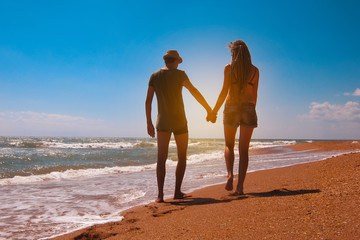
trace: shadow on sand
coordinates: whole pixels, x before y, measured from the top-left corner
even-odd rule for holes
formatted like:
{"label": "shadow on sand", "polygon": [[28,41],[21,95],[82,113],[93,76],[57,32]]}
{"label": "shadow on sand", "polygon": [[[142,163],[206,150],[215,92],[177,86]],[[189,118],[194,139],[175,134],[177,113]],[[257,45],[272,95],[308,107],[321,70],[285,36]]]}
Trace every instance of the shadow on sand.
{"label": "shadow on sand", "polygon": [[281,188],[283,189],[277,189],[267,192],[246,193],[245,195],[234,195],[230,194],[225,196],[220,199],[208,198],[195,198],[191,197],[181,200],[167,201],[165,202],[174,205],[182,206],[201,205],[231,202],[235,200],[241,200],[249,198],[258,197],[262,197],[291,196],[309,194],[322,192],[318,189],[312,189],[308,190],[304,189],[296,190],[289,190],[285,188]]}
{"label": "shadow on sand", "polygon": [[256,197],[265,197],[284,196],[290,196],[308,194],[313,193],[317,193],[322,192],[318,189],[314,189],[308,190],[303,189],[299,190],[289,190],[285,188],[281,188],[283,189],[278,189],[267,192],[252,193],[248,193],[245,195],[248,195]]}
{"label": "shadow on sand", "polygon": [[[191,197],[181,200],[167,201],[167,203],[169,203],[173,205],[185,206],[198,205],[205,205],[210,204],[223,203],[230,202],[238,199],[225,198],[221,199],[207,198],[194,198]],[[243,198],[248,198],[245,196],[243,196]]]}

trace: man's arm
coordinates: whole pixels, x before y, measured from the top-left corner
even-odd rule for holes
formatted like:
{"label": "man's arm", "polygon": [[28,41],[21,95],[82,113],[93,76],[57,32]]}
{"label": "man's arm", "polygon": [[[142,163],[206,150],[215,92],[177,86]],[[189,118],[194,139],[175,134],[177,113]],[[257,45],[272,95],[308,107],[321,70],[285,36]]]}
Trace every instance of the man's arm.
{"label": "man's arm", "polygon": [[152,104],[154,93],[154,89],[151,85],[150,87],[149,85],[147,95],[145,103],[146,116],[147,124],[147,129],[148,133],[151,137],[155,137],[155,130],[153,125],[151,116]]}
{"label": "man's arm", "polygon": [[189,90],[189,91],[192,95],[206,110],[208,114],[211,113],[212,109],[211,108],[208,104],[205,99],[199,91],[193,86],[191,82],[188,79],[183,82],[183,86]]}

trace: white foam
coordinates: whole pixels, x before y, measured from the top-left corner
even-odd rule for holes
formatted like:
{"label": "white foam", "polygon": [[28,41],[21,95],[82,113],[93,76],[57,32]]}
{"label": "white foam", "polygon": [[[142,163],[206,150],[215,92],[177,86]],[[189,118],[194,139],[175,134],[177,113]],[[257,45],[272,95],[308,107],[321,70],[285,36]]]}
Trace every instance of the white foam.
{"label": "white foam", "polygon": [[71,143],[53,142],[49,142],[43,141],[42,143],[44,147],[55,148],[63,148],[72,149],[70,148],[77,149],[86,149],[90,148],[99,149],[120,149],[125,148],[125,149],[129,148],[133,148],[133,147],[140,142],[136,142],[133,143],[129,142],[104,142],[98,143],[94,142],[80,143]]}
{"label": "white foam", "polygon": [[195,164],[203,162],[215,160],[223,158],[223,152],[221,151],[215,151],[211,153],[198,154],[194,154],[188,157],[187,163],[190,164]]}
{"label": "white foam", "polygon": [[134,190],[129,191],[131,192],[121,194],[120,196],[116,196],[117,200],[117,203],[120,204],[126,203],[142,197],[145,196],[146,192],[141,190],[136,190],[136,189]]}
{"label": "white foam", "polygon": [[150,164],[148,165],[137,166],[115,167],[108,167],[96,169],[95,168],[75,170],[71,169],[61,172],[56,171],[46,174],[26,176],[16,176],[12,178],[0,179],[0,186],[19,184],[27,184],[66,179],[70,179],[90,177],[94,177],[103,175],[116,174],[138,172],[150,170],[154,170],[156,168],[156,164]]}
{"label": "white foam", "polygon": [[201,144],[201,142],[190,142],[192,143],[188,143],[189,148],[190,147],[197,146]]}
{"label": "white foam", "polygon": [[[83,178],[114,174],[118,174],[140,172],[145,171],[152,170],[156,169],[156,163],[152,164],[136,166],[109,167],[99,168],[77,169],[78,170],[70,169],[62,172],[58,171],[54,171],[50,173],[37,175],[25,176],[15,176],[11,178],[0,179],[0,186],[19,184],[27,184],[44,182],[51,181],[70,179]],[[215,160],[220,159],[224,156],[222,151],[215,151],[215,152],[204,154],[195,154],[188,156],[187,163],[190,164],[198,164],[203,162]],[[166,164],[170,167],[175,167],[177,164],[177,160],[168,159]]]}
{"label": "white foam", "polygon": [[[155,168],[155,164],[146,165],[150,171],[143,170],[145,166],[138,166],[137,170],[132,167],[117,167],[118,172],[126,173],[126,169],[128,174],[110,175],[103,175],[106,169],[90,169],[82,170],[85,178],[80,178],[79,170],[66,173],[71,177],[73,173],[78,178],[71,181],[45,182],[41,184],[2,186],[0,197],[0,229],[0,239],[42,239],[49,236],[54,236],[95,224],[122,220],[120,212],[131,207],[155,200],[157,190]],[[226,172],[222,150],[203,154],[194,154],[189,157],[189,163],[184,180],[183,187],[184,192],[204,187],[225,182],[224,177]],[[272,162],[264,167],[263,163],[258,164],[256,168],[248,171],[273,168],[273,166],[282,167],[316,160],[320,160],[350,152],[317,153],[309,152],[294,152],[278,154],[269,154],[250,156],[250,162],[249,167],[256,165],[258,160],[267,160]],[[174,168],[167,172],[164,189],[166,196],[172,196],[175,183]],[[168,161],[170,166],[176,165],[177,161]],[[66,177],[65,172],[54,178]],[[114,173],[116,168],[107,168],[110,172]],[[275,165],[275,159],[282,163]],[[293,159],[287,162],[287,158]]]}
{"label": "white foam", "polygon": [[209,173],[201,174],[195,178],[198,178],[196,179],[211,178],[215,178],[222,177],[225,175],[221,172],[207,172]]}
{"label": "white foam", "polygon": [[64,142],[63,139],[46,139],[42,140],[21,138],[23,139],[12,139],[8,144],[12,147],[26,147],[33,148],[31,147],[45,148],[49,148],[72,149],[110,149],[126,149],[138,147],[155,147],[157,143],[152,140],[142,139],[135,140],[133,139],[129,140],[123,139],[123,141],[114,140],[102,141],[97,139],[93,140],[85,138],[83,143],[80,138],[77,142]]}
{"label": "white foam", "polygon": [[250,144],[250,149],[259,148],[275,147],[282,146],[297,144],[295,140],[277,140],[275,141],[251,141]]}

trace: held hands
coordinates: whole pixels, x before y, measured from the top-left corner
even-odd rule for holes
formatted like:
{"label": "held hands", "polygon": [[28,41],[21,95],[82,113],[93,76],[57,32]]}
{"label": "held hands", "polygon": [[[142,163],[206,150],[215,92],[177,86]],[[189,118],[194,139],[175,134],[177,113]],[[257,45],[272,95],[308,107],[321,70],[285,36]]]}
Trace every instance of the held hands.
{"label": "held hands", "polygon": [[217,118],[217,113],[213,111],[209,112],[208,113],[206,119],[206,120],[211,122],[214,123],[216,122]]}

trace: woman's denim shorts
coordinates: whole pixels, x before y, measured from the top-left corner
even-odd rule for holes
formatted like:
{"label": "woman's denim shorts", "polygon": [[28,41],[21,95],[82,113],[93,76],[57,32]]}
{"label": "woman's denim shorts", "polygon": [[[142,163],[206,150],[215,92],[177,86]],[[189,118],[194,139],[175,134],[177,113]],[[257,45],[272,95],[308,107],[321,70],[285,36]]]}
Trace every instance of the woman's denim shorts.
{"label": "woman's denim shorts", "polygon": [[252,128],[256,128],[258,126],[257,121],[257,116],[255,108],[255,105],[252,103],[243,103],[239,104],[233,103],[227,103],[226,102],[225,107],[223,114],[223,121],[224,125],[229,127],[236,128],[240,125],[240,126]]}

